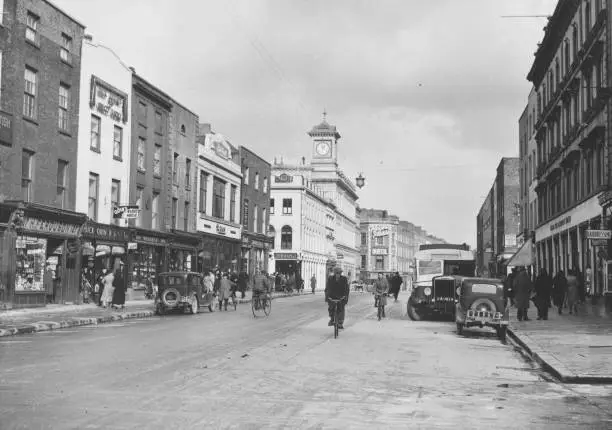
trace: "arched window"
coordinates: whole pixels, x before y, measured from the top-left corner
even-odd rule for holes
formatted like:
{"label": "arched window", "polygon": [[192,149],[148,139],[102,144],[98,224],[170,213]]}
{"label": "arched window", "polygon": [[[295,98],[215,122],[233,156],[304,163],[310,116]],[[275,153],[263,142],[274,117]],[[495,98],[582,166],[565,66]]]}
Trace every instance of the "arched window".
{"label": "arched window", "polygon": [[268,234],[272,239],[272,248],[273,250],[276,246],[276,233],[275,228],[271,225],[269,225],[268,230]]}
{"label": "arched window", "polygon": [[286,226],[282,227],[281,234],[281,249],[285,250],[289,250],[292,249],[292,229],[291,227],[286,225]]}

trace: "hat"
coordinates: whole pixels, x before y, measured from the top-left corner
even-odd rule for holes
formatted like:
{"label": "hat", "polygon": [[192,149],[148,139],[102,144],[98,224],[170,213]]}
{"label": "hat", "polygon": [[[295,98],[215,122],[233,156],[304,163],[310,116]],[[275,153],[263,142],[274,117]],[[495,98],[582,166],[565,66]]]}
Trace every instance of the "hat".
{"label": "hat", "polygon": [[334,267],[333,271],[335,272],[333,273],[342,273],[342,268],[338,266]]}

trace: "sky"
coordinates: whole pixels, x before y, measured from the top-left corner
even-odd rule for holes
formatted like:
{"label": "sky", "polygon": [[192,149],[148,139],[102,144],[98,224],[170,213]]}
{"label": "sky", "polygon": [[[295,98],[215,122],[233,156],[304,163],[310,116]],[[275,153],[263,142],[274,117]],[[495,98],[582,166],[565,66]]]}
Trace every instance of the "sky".
{"label": "sky", "polygon": [[213,130],[227,136],[234,144],[247,146],[271,162],[276,158],[289,162],[313,155],[308,131],[321,121],[325,110],[329,124],[336,125],[341,136],[339,143],[339,167],[352,179],[362,172],[367,181],[358,201],[360,207],[384,209],[448,241],[476,245],[476,215],[490,188],[501,157],[518,157],[518,119],[526,104],[531,85],[526,79],[546,22],[546,18],[501,18],[505,15],[552,15],[557,0],[108,0],[51,0],[84,25],[94,41],[110,47],[139,74],[200,116],[200,122],[211,123]]}

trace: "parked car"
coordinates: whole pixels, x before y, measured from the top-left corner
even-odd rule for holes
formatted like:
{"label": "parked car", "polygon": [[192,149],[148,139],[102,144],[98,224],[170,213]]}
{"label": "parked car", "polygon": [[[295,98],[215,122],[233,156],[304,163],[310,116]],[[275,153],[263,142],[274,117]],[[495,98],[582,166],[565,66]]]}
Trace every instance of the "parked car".
{"label": "parked car", "polygon": [[460,336],[465,328],[474,327],[490,327],[495,329],[500,340],[505,341],[509,319],[509,305],[505,299],[503,282],[499,279],[483,278],[462,278],[457,290],[458,296],[456,307],[455,319],[457,327],[457,332]]}
{"label": "parked car", "polygon": [[455,313],[456,303],[458,297],[457,288],[463,277],[458,275],[452,275],[448,276],[436,276],[432,278],[431,285],[421,285],[413,286],[407,305],[407,312],[409,317],[413,320],[418,321],[426,318],[435,316],[452,318]]}
{"label": "parked car", "polygon": [[156,314],[162,315],[170,311],[188,311],[192,314],[198,314],[200,307],[208,307],[209,311],[213,313],[215,304],[213,291],[205,291],[203,284],[203,277],[200,273],[183,271],[161,273],[157,276],[158,286],[158,290],[154,302]]}

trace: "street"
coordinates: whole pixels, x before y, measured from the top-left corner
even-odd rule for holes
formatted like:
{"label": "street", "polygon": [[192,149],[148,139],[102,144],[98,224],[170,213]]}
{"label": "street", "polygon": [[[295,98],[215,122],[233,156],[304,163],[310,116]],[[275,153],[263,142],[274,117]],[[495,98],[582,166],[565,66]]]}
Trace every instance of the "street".
{"label": "street", "polygon": [[344,328],[337,340],[327,322],[326,306],[321,294],[275,299],[270,317],[254,319],[249,305],[240,305],[237,311],[168,316],[4,338],[0,340],[0,429],[103,429],[238,428],[242,429],[397,428],[443,428],[608,429],[612,427],[612,387],[564,385],[552,381],[509,344],[504,345],[486,330],[469,332],[465,337],[457,337],[453,322],[413,322],[403,316],[405,303],[390,303],[385,321],[376,321],[372,295],[353,293]]}

